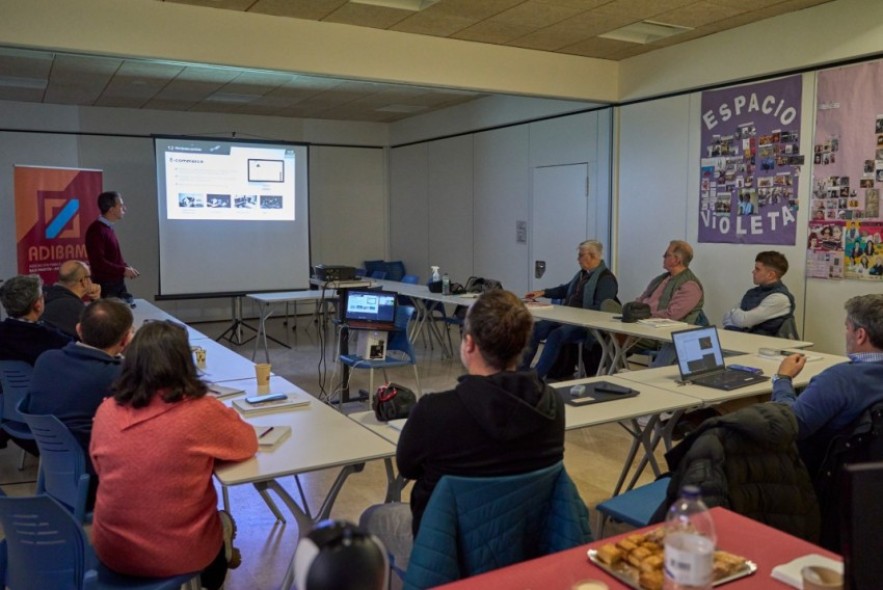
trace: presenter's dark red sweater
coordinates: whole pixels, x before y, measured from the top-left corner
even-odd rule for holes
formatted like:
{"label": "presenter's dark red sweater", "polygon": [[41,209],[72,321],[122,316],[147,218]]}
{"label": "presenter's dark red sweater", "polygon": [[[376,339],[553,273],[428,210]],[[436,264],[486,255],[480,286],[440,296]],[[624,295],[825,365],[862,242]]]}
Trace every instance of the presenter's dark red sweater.
{"label": "presenter's dark red sweater", "polygon": [[85,237],[85,243],[93,281],[101,283],[114,281],[123,279],[125,270],[127,266],[122,256],[118,240],[113,229],[97,218],[87,229]]}

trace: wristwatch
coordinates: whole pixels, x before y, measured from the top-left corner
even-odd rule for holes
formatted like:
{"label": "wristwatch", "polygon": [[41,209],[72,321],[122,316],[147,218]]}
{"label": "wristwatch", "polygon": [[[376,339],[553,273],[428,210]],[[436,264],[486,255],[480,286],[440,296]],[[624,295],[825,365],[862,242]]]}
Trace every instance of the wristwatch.
{"label": "wristwatch", "polygon": [[790,382],[793,380],[792,376],[777,373],[772,376],[771,381],[774,386],[779,380],[786,380]]}

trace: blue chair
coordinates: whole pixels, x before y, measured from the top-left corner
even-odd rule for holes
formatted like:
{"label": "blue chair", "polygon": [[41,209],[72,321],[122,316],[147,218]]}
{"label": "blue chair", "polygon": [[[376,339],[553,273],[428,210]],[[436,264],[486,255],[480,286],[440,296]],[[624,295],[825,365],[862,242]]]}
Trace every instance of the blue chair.
{"label": "blue chair", "polygon": [[402,276],[401,281],[402,283],[413,284],[419,284],[419,277],[416,275],[406,274]]}
{"label": "blue chair", "polygon": [[612,520],[625,523],[637,527],[643,527],[649,525],[653,514],[665,500],[670,477],[663,477],[653,482],[633,489],[613,497],[597,505],[596,509],[600,514],[600,519],[598,533],[599,538],[603,538],[603,532],[608,520]]}
{"label": "blue chair", "polygon": [[176,590],[185,585],[189,588],[198,588],[198,573],[190,573],[166,578],[142,578],[119,575],[106,568],[98,561],[83,529],[66,508],[49,496],[40,495],[28,497],[0,497],[0,518],[6,538],[0,545],[0,582],[3,586],[20,590],[72,589],[79,590]]}
{"label": "blue chair", "polygon": [[376,270],[370,273],[370,278],[378,280],[382,280],[386,279],[387,274],[386,271]]}
{"label": "blue chair", "polygon": [[[33,370],[31,365],[23,361],[2,360],[0,364],[0,387],[2,387],[2,414],[0,414],[0,427],[12,437],[23,440],[34,440],[34,437],[19,411],[18,406],[27,394]],[[23,449],[19,469],[23,469],[26,453]]]}
{"label": "blue chair", "polygon": [[549,467],[518,475],[494,477],[477,477],[443,476],[434,490],[422,518],[404,579],[404,590],[421,590],[551,553],[579,546],[592,540],[588,510],[560,461]]}
{"label": "blue chair", "polygon": [[353,369],[370,369],[368,396],[373,396],[375,391],[374,386],[374,370],[381,369],[384,379],[388,382],[386,370],[390,368],[412,365],[417,386],[417,396],[421,394],[416,363],[416,356],[408,337],[408,325],[415,312],[414,306],[399,306],[396,313],[395,326],[395,331],[388,333],[388,340],[386,350],[386,358],[373,360],[354,354],[341,354],[338,360]]}
{"label": "blue chair", "polygon": [[91,477],[87,469],[87,459],[84,450],[65,424],[54,415],[40,415],[21,413],[35,438],[40,451],[40,463],[37,482],[36,493],[49,495],[68,509],[79,523],[91,522],[93,516],[86,511]]}

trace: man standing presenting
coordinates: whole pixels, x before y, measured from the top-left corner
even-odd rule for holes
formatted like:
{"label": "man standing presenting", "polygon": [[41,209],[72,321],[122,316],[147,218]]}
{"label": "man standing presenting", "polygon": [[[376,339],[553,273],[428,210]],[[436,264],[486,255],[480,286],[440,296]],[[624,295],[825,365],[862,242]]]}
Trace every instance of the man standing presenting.
{"label": "man standing presenting", "polygon": [[754,268],[752,274],[755,287],[746,292],[738,308],[734,308],[724,314],[723,323],[725,328],[772,336],[776,336],[787,319],[792,318],[795,307],[794,297],[780,279],[788,271],[788,262],[784,255],[775,251],[763,251],[756,256]]}
{"label": "man standing presenting", "polygon": [[642,294],[636,301],[650,305],[651,317],[664,318],[694,324],[701,313],[704,301],[703,288],[699,280],[688,267],[693,257],[692,247],[685,241],[675,240],[670,243],[663,256],[663,267],[666,272],[654,278]]}
{"label": "man standing presenting", "polygon": [[137,270],[126,263],[121,254],[119,243],[112,226],[116,222],[124,217],[126,210],[122,197],[117,191],[102,192],[98,197],[98,206],[102,215],[92,223],[87,230],[85,240],[93,281],[100,285],[103,297],[115,297],[123,299],[131,304],[133,297],[126,289],[125,278],[136,279],[140,274]]}
{"label": "man standing presenting", "polygon": [[99,298],[101,294],[100,286],[92,282],[90,269],[86,264],[80,261],[72,260],[63,263],[60,268],[57,282],[45,290],[45,309],[41,319],[72,337],[77,337],[76,326],[85,307],[84,298],[95,300]]}
{"label": "man standing presenting", "polygon": [[790,405],[798,421],[798,439],[805,442],[801,445],[801,453],[811,472],[817,467],[832,437],[846,428],[868,407],[883,399],[883,293],[850,298],[845,305],[846,312],[845,331],[846,351],[851,361],[830,367],[811,379],[807,386],[798,397],[792,382],[805,366],[806,356],[796,353],[783,359],[777,373],[772,377],[773,387],[772,400]]}
{"label": "man standing presenting", "polygon": [[[605,299],[617,301],[618,285],[616,278],[606,266],[602,258],[603,246],[598,240],[586,240],[579,245],[578,262],[581,269],[570,281],[555,288],[533,291],[526,294],[525,298],[532,299],[544,297],[563,300],[566,306],[598,310]],[[551,321],[543,320],[535,324],[531,340],[521,363],[520,370],[528,370],[541,341],[545,340],[545,345],[536,366],[537,375],[542,379],[546,378],[561,351],[562,345],[585,341],[589,336],[588,329],[579,326],[559,324]]]}

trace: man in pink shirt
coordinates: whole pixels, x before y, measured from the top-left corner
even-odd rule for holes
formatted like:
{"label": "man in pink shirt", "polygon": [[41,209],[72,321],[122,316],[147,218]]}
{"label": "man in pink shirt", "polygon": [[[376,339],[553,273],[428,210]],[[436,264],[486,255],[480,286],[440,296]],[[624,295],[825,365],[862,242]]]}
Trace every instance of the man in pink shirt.
{"label": "man in pink shirt", "polygon": [[[654,278],[642,294],[636,301],[650,305],[651,317],[668,319],[696,324],[701,316],[704,297],[702,283],[688,267],[693,257],[693,249],[686,241],[672,240],[663,256],[663,267],[666,272]],[[659,350],[651,364],[652,367],[665,366],[675,362],[676,354],[671,344],[664,344]]]}
{"label": "man in pink shirt", "polygon": [[654,278],[642,294],[636,301],[648,304],[651,310],[651,317],[663,318],[690,323],[695,323],[702,311],[704,297],[702,284],[689,268],[693,255],[693,248],[685,241],[675,240],[670,243],[663,256],[663,267],[666,272]]}

